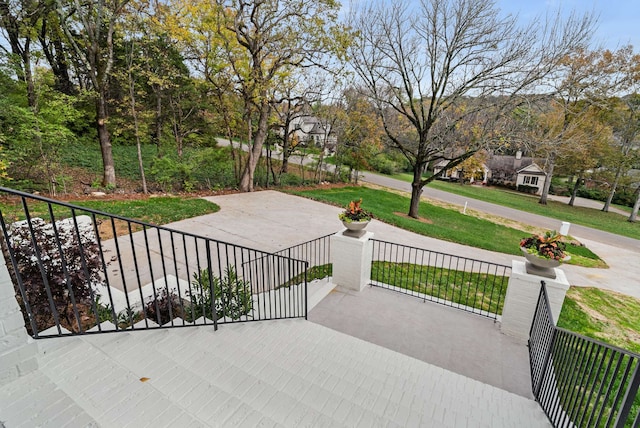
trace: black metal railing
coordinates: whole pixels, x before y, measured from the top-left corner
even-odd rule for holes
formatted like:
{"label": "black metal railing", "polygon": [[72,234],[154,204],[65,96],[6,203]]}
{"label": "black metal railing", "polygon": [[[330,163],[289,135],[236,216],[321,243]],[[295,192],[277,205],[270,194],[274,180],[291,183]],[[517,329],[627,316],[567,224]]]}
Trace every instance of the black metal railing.
{"label": "black metal railing", "polygon": [[306,317],[306,282],[307,262],[282,255],[272,254],[122,217],[5,188],[0,188],[0,224],[3,234],[2,248],[29,333],[35,338],[108,331],[201,325],[285,318]]}
{"label": "black metal railing", "polygon": [[330,237],[334,234],[329,234],[324,236],[275,252],[274,254],[298,260],[305,260],[308,264],[307,279],[309,282],[317,279],[323,279],[332,276],[332,269],[330,245]]}
{"label": "black metal railing", "polygon": [[530,332],[529,347],[532,387],[534,395],[554,427],[638,427],[640,423],[640,355],[591,339],[555,326],[549,303],[545,285],[543,281]]}
{"label": "black metal railing", "polygon": [[501,315],[511,267],[443,253],[378,240],[374,239],[371,272],[371,285],[390,289],[431,301],[481,315],[495,320]]}

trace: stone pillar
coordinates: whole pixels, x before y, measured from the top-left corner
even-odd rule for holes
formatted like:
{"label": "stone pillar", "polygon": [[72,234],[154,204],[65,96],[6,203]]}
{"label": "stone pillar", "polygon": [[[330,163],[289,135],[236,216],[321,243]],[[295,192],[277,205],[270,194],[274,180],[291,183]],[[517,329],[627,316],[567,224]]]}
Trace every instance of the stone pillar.
{"label": "stone pillar", "polygon": [[24,324],[24,320],[15,296],[13,284],[2,253],[0,250],[0,386],[7,384],[21,376],[37,369],[37,343],[28,335]]}
{"label": "stone pillar", "polygon": [[330,237],[331,253],[331,261],[333,265],[333,281],[335,285],[344,287],[351,290],[360,291],[369,283],[371,274],[371,267],[373,248],[371,240],[373,236],[373,232],[366,232],[359,237],[348,236],[344,234],[345,230],[337,233]]}
{"label": "stone pillar", "polygon": [[569,284],[564,273],[561,269],[555,268],[556,278],[552,279],[526,273],[525,262],[513,260],[512,265],[512,271],[509,281],[502,314],[501,327],[502,332],[516,338],[525,343],[528,341],[531,326],[540,291],[541,281],[545,282],[554,323],[556,323],[560,314],[566,293],[569,288]]}

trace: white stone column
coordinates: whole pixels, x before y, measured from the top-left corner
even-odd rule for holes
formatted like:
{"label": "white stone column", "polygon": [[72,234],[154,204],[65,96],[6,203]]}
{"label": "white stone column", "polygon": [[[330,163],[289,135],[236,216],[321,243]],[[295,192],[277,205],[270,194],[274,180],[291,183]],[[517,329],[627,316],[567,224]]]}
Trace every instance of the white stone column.
{"label": "white stone column", "polygon": [[371,232],[366,232],[362,236],[358,237],[349,236],[344,234],[345,230],[332,235],[330,239],[331,251],[331,261],[333,265],[333,281],[335,285],[344,287],[351,290],[360,291],[369,283],[371,274],[371,267],[373,248],[371,240],[374,234]]}
{"label": "white stone column", "polygon": [[7,384],[21,376],[37,369],[37,343],[28,335],[24,324],[24,320],[17,302],[12,281],[2,253],[0,250],[0,386]]}
{"label": "white stone column", "polygon": [[541,281],[545,282],[554,323],[556,324],[569,286],[565,273],[561,269],[555,268],[556,278],[552,279],[526,273],[525,262],[513,260],[512,265],[512,271],[509,281],[502,314],[501,327],[502,332],[527,343],[531,326],[540,291]]}

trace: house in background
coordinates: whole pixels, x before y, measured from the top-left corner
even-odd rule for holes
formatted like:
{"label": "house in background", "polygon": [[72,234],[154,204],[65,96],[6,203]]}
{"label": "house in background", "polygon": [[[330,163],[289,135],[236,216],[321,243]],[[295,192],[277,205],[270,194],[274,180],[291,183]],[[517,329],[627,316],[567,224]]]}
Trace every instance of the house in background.
{"label": "house in background", "polygon": [[[459,181],[463,175],[463,169],[458,166],[451,169],[443,170],[443,169],[449,161],[443,160],[434,165],[434,175],[440,174],[440,178],[447,180]],[[486,184],[491,174],[490,169],[483,163],[481,168],[474,172],[469,180],[471,184],[479,181]]]}
{"label": "house in background", "polygon": [[289,130],[289,134],[300,143],[308,146],[313,145],[319,148],[323,148],[329,152],[334,152],[337,142],[337,138],[333,132],[331,125],[314,116],[308,115],[294,117],[290,123]]}
{"label": "house in background", "polygon": [[[471,184],[481,180],[483,184],[487,183],[502,186],[514,188],[520,191],[541,195],[546,179],[546,174],[543,169],[534,162],[534,158],[530,157],[523,157],[521,151],[517,151],[515,155],[490,155],[486,163],[482,163],[482,168],[475,172],[470,180]],[[435,175],[439,175],[446,180],[460,180],[463,174],[462,168],[458,167],[442,171],[447,162],[444,160],[436,164],[433,171]]]}
{"label": "house in background", "polygon": [[522,151],[518,150],[515,155],[491,155],[487,162],[487,166],[490,170],[489,183],[513,188],[535,194],[540,195],[544,186],[546,179],[546,174],[542,168],[536,163],[532,157],[524,157]]}
{"label": "house in background", "polygon": [[535,162],[518,170],[516,174],[516,188],[520,191],[541,195],[544,187],[547,175]]}

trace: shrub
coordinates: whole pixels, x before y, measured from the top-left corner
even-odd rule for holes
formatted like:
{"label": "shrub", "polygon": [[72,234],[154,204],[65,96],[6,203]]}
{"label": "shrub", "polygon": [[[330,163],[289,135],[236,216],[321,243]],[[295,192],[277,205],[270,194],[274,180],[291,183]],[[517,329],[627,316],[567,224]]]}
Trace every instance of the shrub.
{"label": "shrub", "polygon": [[[202,316],[213,319],[212,309],[215,305],[216,319],[227,317],[236,320],[252,311],[252,303],[251,284],[239,278],[233,266],[227,266],[223,276],[210,278],[209,270],[205,268],[198,273],[194,273],[192,283],[192,290],[190,294],[191,305],[187,309],[187,320],[191,322]],[[212,299],[211,286],[213,286],[214,294],[214,305],[212,305]]]}
{"label": "shrub", "polygon": [[[100,251],[91,222],[86,216],[76,217],[79,233],[76,233],[73,219],[67,219],[56,222],[55,226],[39,218],[31,218],[32,234],[26,220],[14,223],[9,228],[9,244],[14,254],[18,272],[12,272],[14,281],[29,333],[33,333],[26,308],[27,304],[34,316],[34,321],[39,331],[43,330],[55,324],[55,315],[60,316],[60,322],[64,327],[74,331],[79,329],[73,305],[81,312],[80,318],[90,316],[95,319],[97,315],[92,313],[94,291],[98,286],[103,284]],[[18,274],[24,290],[24,298],[18,287]]]}
{"label": "shrub", "polygon": [[395,162],[384,154],[382,154],[373,157],[370,161],[369,164],[372,169],[383,174],[392,175],[398,173],[402,166]]}
{"label": "shrub", "polygon": [[283,173],[280,177],[280,184],[284,186],[298,186],[303,184],[303,182],[302,178],[294,174],[290,173]]}
{"label": "shrub", "polygon": [[191,166],[191,179],[201,188],[215,189],[231,187],[237,185],[234,173],[233,160],[231,154],[231,150],[227,148],[207,148],[194,152],[188,161]]}
{"label": "shrub", "polygon": [[149,301],[145,306],[145,310],[146,318],[152,320],[160,325],[166,324],[170,322],[175,318],[183,316],[182,304],[178,295],[173,292],[168,292],[166,288],[162,288],[153,300]]}
{"label": "shrub", "polygon": [[535,194],[540,189],[536,186],[524,185],[518,185],[517,187],[517,191],[531,194]]}
{"label": "shrub", "polygon": [[612,202],[615,204],[631,207],[634,205],[636,198],[635,192],[633,190],[626,188],[622,188],[617,191],[614,195]]}
{"label": "shrub", "polygon": [[192,168],[186,162],[172,158],[171,156],[164,156],[164,157],[154,159],[149,172],[151,176],[161,187],[165,191],[169,191],[175,189],[180,189],[189,188],[192,184],[191,174]]}
{"label": "shrub", "polygon": [[601,201],[606,201],[608,195],[606,191],[594,188],[590,188],[580,187],[577,192],[577,196],[589,199]]}

